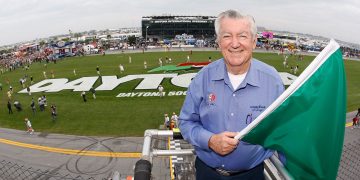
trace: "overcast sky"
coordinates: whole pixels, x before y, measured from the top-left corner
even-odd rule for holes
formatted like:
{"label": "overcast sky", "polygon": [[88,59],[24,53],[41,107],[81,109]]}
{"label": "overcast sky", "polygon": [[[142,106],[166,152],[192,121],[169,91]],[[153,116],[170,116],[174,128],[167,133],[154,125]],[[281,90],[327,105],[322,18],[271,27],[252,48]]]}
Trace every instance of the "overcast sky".
{"label": "overcast sky", "polygon": [[246,14],[253,15],[258,26],[266,27],[268,29],[281,30],[318,35],[330,38],[334,38],[353,43],[360,44],[360,0],[303,0],[299,1],[277,0],[167,0],[58,0],[0,0],[0,46],[14,43],[24,41],[47,37],[54,35],[67,34],[69,29],[75,32],[80,32],[90,30],[113,29],[127,27],[141,27],[141,17],[145,16],[169,14],[174,15],[203,15],[216,16],[221,12],[228,9],[236,9]]}

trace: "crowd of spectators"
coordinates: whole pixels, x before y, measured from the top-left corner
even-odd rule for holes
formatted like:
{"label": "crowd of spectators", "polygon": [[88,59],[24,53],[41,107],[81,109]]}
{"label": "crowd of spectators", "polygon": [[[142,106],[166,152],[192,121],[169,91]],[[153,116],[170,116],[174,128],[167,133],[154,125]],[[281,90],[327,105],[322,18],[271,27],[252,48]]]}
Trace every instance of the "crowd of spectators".
{"label": "crowd of spectators", "polygon": [[31,64],[35,62],[44,61],[48,61],[50,60],[49,55],[50,54],[37,52],[31,53],[26,53],[16,52],[18,53],[11,52],[13,53],[9,53],[0,55],[0,73],[3,73],[7,71],[12,71],[16,69],[21,67],[22,68],[28,69]]}

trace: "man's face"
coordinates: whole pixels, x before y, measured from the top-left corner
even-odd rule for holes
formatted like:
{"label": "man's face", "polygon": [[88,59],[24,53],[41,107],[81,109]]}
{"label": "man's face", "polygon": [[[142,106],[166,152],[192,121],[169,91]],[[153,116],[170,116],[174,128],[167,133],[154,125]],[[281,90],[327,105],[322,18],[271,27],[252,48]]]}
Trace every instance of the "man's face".
{"label": "man's face", "polygon": [[[220,28],[218,40],[218,43],[228,68],[233,68],[238,69],[244,67],[246,71],[252,57],[253,50],[256,46],[256,37],[252,36],[250,28],[250,24],[247,20],[243,19],[238,19],[224,18],[220,24]],[[239,72],[242,73],[244,72]]]}

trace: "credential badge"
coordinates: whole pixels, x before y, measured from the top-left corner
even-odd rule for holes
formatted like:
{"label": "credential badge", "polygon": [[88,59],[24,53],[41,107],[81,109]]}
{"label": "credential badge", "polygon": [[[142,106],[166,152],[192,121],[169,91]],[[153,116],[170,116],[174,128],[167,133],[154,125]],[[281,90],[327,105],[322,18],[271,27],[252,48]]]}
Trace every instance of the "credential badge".
{"label": "credential badge", "polygon": [[215,94],[211,93],[210,93],[208,97],[208,101],[209,105],[214,105],[215,103],[216,98]]}

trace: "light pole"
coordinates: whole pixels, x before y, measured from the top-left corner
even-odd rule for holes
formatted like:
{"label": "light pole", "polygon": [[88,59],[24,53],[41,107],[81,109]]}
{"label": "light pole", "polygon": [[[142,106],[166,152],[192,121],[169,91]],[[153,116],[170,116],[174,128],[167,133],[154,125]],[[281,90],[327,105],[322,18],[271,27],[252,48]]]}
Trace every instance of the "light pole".
{"label": "light pole", "polygon": [[145,44],[145,48],[147,48],[147,31],[149,26],[146,26],[146,31]]}

